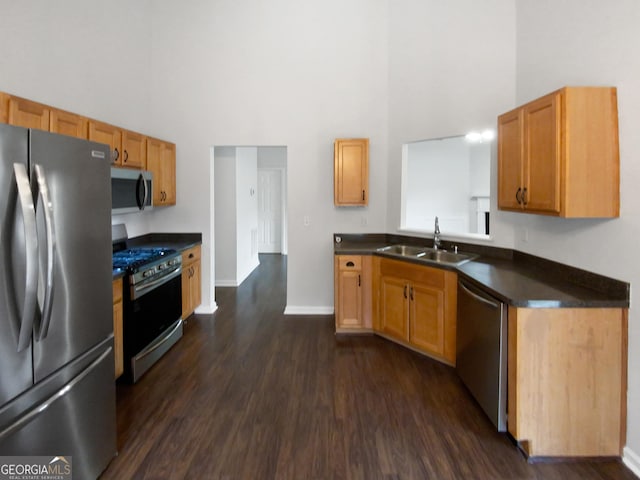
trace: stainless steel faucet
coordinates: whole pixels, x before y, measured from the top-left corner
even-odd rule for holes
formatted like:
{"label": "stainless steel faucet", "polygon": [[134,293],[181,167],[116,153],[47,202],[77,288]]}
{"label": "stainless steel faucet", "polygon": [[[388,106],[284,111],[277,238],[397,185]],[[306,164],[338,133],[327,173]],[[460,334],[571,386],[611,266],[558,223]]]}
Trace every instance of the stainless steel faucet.
{"label": "stainless steel faucet", "polygon": [[434,248],[435,250],[442,249],[440,237],[440,231],[438,218],[436,215],[435,219],[434,236]]}

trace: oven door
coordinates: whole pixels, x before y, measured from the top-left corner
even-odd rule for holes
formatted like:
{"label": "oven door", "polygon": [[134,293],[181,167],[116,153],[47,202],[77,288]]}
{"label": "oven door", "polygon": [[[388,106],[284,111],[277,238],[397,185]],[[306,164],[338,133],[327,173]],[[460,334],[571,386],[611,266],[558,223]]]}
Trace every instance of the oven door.
{"label": "oven door", "polygon": [[129,299],[125,304],[123,327],[124,353],[127,361],[143,350],[181,318],[182,312],[182,301],[181,272],[178,268],[171,276],[169,280],[145,291],[141,296],[134,291],[130,292]]}

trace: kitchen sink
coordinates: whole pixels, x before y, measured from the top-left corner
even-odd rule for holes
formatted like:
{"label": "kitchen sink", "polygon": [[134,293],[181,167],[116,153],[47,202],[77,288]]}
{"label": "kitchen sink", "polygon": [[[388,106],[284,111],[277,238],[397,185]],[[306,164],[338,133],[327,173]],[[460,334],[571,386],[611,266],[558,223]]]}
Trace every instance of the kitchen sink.
{"label": "kitchen sink", "polygon": [[412,246],[408,245],[392,245],[383,247],[377,249],[377,251],[383,253],[395,256],[412,258],[423,261],[426,263],[450,265],[457,266],[474,259],[477,255],[452,252],[425,247]]}
{"label": "kitchen sink", "polygon": [[392,245],[376,249],[378,251],[390,254],[405,256],[417,256],[425,253],[425,248],[421,247],[412,246],[406,245]]}

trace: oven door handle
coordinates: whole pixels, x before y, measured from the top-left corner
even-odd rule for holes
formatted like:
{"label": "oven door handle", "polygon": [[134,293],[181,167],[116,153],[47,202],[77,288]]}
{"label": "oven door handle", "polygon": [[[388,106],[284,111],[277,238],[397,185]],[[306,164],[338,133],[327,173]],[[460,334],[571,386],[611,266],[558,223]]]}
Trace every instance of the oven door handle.
{"label": "oven door handle", "polygon": [[142,285],[133,287],[133,292],[132,299],[136,299],[147,293],[153,289],[169,281],[178,276],[182,274],[182,268],[179,266],[169,273],[161,278],[151,281]]}

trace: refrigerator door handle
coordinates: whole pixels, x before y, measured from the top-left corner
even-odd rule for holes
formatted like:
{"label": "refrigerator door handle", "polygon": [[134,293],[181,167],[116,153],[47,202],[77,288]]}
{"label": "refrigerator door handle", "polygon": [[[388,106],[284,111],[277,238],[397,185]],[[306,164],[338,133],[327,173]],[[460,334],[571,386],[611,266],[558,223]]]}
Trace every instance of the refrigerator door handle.
{"label": "refrigerator door handle", "polygon": [[42,318],[39,331],[36,335],[37,340],[42,340],[47,336],[52,314],[52,308],[54,293],[54,276],[56,249],[56,237],[54,227],[53,208],[45,173],[41,165],[36,164],[34,167],[40,197],[41,197],[44,214],[47,245],[47,264],[45,292],[42,308]]}
{"label": "refrigerator door handle", "polygon": [[47,398],[41,403],[30,409],[23,415],[13,423],[5,426],[0,426],[0,442],[17,431],[24,427],[48,409],[53,404],[58,400],[62,398],[66,395],[78,384],[94,370],[112,351],[112,347],[110,345],[102,354],[77,375],[56,392]]}
{"label": "refrigerator door handle", "polygon": [[35,208],[31,189],[25,164],[14,163],[14,172],[23,219],[24,227],[26,272],[24,301],[18,339],[17,352],[23,351],[30,345],[37,301],[38,269],[38,242],[36,224]]}

